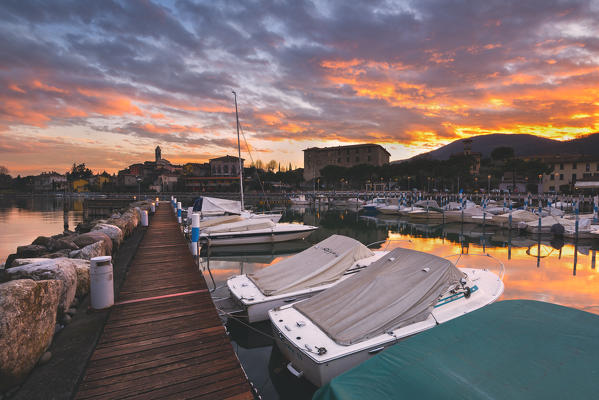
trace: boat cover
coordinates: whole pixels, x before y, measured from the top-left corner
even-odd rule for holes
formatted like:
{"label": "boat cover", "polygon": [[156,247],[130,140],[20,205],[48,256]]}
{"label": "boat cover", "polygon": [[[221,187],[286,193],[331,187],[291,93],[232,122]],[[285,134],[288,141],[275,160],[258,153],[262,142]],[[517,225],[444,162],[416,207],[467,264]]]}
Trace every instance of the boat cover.
{"label": "boat cover", "polygon": [[[541,217],[541,227],[550,227],[556,224],[560,224],[566,227],[575,225],[575,221],[570,220],[562,218],[555,216],[548,216],[544,217]],[[532,229],[538,229],[538,215],[536,220],[525,223]]]}
{"label": "boat cover", "polygon": [[201,233],[210,234],[232,232],[243,232],[253,230],[272,228],[276,226],[270,219],[262,218],[257,219],[244,219],[240,221],[211,226],[201,230]]}
{"label": "boat cover", "polygon": [[[516,224],[519,222],[526,222],[538,220],[538,216],[530,211],[524,210],[514,210],[512,213],[512,224]],[[493,218],[500,222],[509,222],[509,212],[507,213],[498,215]]]}
{"label": "boat cover", "polygon": [[426,208],[427,207],[439,208],[439,207],[438,203],[434,200],[419,200],[421,201],[417,201],[414,205],[420,207]]}
{"label": "boat cover", "polygon": [[234,215],[228,215],[224,216],[219,216],[207,219],[200,220],[200,228],[205,228],[217,225],[228,223],[238,222],[243,220],[242,216]]}
{"label": "boat cover", "polygon": [[492,304],[402,341],[334,379],[315,394],[312,400],[413,399],[596,399],[599,388],[597,361],[599,357],[599,316],[579,310],[543,302],[524,300],[509,300]]}
{"label": "boat cover", "polygon": [[405,248],[397,248],[371,265],[364,271],[305,301],[297,303],[293,306],[311,320],[333,340],[342,345],[350,345],[407,325],[426,319],[441,295],[458,282],[465,275],[448,260],[437,256]]}
{"label": "boat cover", "polygon": [[194,201],[193,211],[200,211],[204,215],[234,214],[241,214],[241,204],[239,201],[216,198],[202,196]]}
{"label": "boat cover", "polygon": [[282,294],[294,291],[322,285],[337,281],[355,262],[374,255],[372,251],[355,239],[340,235],[333,235],[319,243],[299,253],[261,270],[248,276],[263,294],[268,296]]}

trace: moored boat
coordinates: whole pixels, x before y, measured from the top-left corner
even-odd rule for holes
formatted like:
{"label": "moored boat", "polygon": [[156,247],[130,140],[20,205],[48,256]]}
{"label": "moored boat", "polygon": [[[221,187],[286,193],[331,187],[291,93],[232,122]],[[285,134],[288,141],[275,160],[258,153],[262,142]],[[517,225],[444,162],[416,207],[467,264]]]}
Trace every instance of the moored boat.
{"label": "moored boat", "polygon": [[248,321],[252,323],[268,319],[268,310],[292,302],[310,297],[357,273],[387,253],[380,251],[374,252],[356,240],[345,236],[333,235],[319,243],[301,252],[252,274],[235,275],[227,280],[227,285],[232,297],[242,308],[247,316]]}
{"label": "moored boat", "polygon": [[234,222],[221,224],[205,228],[201,227],[199,240],[202,245],[212,246],[237,245],[281,242],[305,238],[318,228],[314,226],[288,223],[274,223],[270,220],[266,218],[260,219],[250,219]]}
{"label": "moored boat", "polygon": [[394,250],[377,261],[364,271],[307,300],[273,309],[269,313],[277,346],[289,361],[288,368],[297,377],[303,376],[315,385],[320,386],[328,382],[334,377],[366,360],[387,347],[418,333],[494,302],[503,293],[503,283],[500,277],[489,270],[473,268],[457,268],[451,261],[426,253],[402,248]]}

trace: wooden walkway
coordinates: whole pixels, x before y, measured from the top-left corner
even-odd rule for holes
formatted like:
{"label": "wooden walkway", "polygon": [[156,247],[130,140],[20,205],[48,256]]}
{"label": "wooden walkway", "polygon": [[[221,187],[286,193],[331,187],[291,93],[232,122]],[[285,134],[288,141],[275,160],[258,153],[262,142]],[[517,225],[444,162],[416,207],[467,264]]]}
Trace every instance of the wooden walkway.
{"label": "wooden walkway", "polygon": [[212,301],[205,281],[188,249],[185,239],[180,231],[169,203],[163,202],[157,210],[133,260],[115,306],[111,311],[102,335],[88,364],[83,380],[78,389],[77,399],[234,399],[254,399],[248,379],[241,367]]}

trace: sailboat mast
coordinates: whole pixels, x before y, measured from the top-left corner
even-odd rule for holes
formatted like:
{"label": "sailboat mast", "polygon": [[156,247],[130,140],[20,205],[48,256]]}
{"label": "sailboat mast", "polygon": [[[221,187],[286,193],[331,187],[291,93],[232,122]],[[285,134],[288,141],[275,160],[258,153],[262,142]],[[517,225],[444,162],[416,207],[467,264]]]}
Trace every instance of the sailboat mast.
{"label": "sailboat mast", "polygon": [[243,178],[243,169],[240,149],[240,145],[239,122],[238,111],[236,93],[237,92],[233,91],[232,92],[234,95],[236,115],[236,125],[238,141],[238,150],[239,172],[240,185],[241,205],[241,210],[244,211],[244,201]]}

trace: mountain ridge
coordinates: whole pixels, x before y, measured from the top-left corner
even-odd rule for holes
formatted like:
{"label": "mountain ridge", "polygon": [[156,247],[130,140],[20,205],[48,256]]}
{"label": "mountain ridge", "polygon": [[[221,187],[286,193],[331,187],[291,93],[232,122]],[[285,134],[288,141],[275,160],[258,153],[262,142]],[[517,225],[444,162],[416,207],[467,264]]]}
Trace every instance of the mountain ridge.
{"label": "mountain ridge", "polygon": [[[472,152],[477,152],[481,153],[483,158],[490,157],[491,152],[497,147],[512,147],[516,156],[526,156],[560,154],[583,154],[587,155],[591,154],[595,155],[599,154],[599,132],[574,139],[563,141],[545,138],[529,134],[498,134],[480,135],[467,138],[472,140]],[[464,147],[463,142],[466,138],[459,139],[437,149],[417,155],[409,159],[393,161],[393,163],[405,161],[420,158],[427,158],[439,160],[447,160],[452,154],[462,154]]]}

